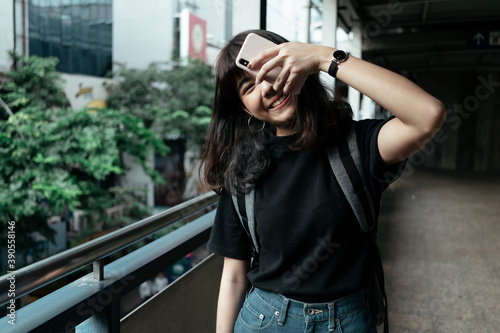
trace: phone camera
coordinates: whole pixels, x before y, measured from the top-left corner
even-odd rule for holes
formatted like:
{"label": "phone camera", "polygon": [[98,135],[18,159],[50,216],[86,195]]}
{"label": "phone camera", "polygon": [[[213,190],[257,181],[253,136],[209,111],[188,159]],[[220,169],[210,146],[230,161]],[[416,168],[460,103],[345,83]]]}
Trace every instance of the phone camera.
{"label": "phone camera", "polygon": [[239,61],[240,63],[241,64],[246,67],[247,67],[247,66],[249,63],[250,62],[246,60],[241,58]]}

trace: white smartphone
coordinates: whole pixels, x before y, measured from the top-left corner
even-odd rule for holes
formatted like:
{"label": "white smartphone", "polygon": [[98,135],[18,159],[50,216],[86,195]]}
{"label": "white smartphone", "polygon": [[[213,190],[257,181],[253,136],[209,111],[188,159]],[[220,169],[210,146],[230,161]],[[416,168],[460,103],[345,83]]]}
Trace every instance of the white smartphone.
{"label": "white smartphone", "polygon": [[[251,59],[258,55],[262,51],[271,47],[276,46],[276,44],[265,38],[258,35],[254,33],[247,34],[247,36],[235,61],[237,66],[250,73],[255,76],[256,76],[259,70],[251,69],[247,68],[248,65]],[[268,73],[264,79],[273,85],[275,81],[282,69],[281,67],[275,67]],[[268,61],[268,58],[264,63]]]}

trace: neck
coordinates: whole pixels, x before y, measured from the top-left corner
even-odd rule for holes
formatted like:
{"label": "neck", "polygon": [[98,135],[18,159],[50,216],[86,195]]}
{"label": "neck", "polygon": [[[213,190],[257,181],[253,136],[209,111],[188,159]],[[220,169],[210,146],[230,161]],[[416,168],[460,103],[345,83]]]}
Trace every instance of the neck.
{"label": "neck", "polygon": [[286,136],[293,135],[294,133],[294,131],[288,128],[281,128],[277,127],[276,130],[276,136]]}

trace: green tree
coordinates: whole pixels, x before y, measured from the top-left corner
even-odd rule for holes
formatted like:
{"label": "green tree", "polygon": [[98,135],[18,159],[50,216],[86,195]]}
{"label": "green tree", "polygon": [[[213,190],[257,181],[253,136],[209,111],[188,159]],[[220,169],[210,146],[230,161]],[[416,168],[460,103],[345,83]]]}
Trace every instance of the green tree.
{"label": "green tree", "polygon": [[[38,109],[44,109],[58,107],[65,107],[69,106],[69,102],[63,92],[63,81],[60,75],[56,70],[58,59],[54,57],[41,58],[35,56],[29,57],[12,52],[9,52],[15,63],[23,63],[19,69],[11,71],[5,74],[10,80],[1,83],[0,88],[0,96],[4,102],[8,104],[12,112],[15,113],[22,109],[26,110],[31,108]],[[0,108],[0,119],[8,119],[8,114],[6,108]]]}
{"label": "green tree", "polygon": [[108,105],[112,108],[126,111],[141,118],[146,126],[160,135],[173,134],[185,136],[189,147],[193,149],[203,142],[210,119],[215,86],[211,67],[199,60],[193,59],[185,66],[171,65],[166,69],[160,63],[153,63],[144,70],[129,69],[123,65],[118,65],[118,70],[115,75],[120,81],[118,85],[109,86],[109,92]]}
{"label": "green tree", "polygon": [[[146,162],[153,149],[158,153],[165,154],[168,149],[158,135],[146,127],[141,119],[131,114],[111,109],[84,110],[72,110],[60,107],[68,104],[62,90],[61,76],[54,70],[58,59],[18,56],[13,56],[24,64],[21,68],[5,74],[11,80],[0,87],[0,99],[3,111],[0,121],[0,197],[1,243],[5,244],[7,221],[16,221],[16,247],[21,252],[34,246],[30,233],[37,231],[49,239],[53,238],[52,231],[47,224],[47,217],[60,214],[66,209],[83,209],[95,220],[108,222],[104,210],[118,203],[137,203],[137,194],[132,191],[110,186],[114,176],[122,174],[126,167],[123,163],[123,154],[126,153],[133,157],[156,182],[162,182],[161,177]],[[143,217],[147,213],[143,208],[131,205],[129,210]],[[129,215],[123,222],[134,221],[135,216]]]}

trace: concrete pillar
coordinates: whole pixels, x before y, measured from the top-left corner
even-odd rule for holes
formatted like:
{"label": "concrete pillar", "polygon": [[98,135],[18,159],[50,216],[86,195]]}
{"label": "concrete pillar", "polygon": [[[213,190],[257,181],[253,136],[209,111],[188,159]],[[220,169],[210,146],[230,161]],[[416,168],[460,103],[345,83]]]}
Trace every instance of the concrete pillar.
{"label": "concrete pillar", "polygon": [[225,3],[225,38],[228,42],[230,40],[233,34],[233,13],[232,0],[226,0]]}
{"label": "concrete pillar", "polygon": [[[360,22],[356,22],[352,27],[352,35],[353,37],[349,44],[349,49],[345,51],[358,58],[362,58],[362,28]],[[349,86],[348,91],[348,100],[351,107],[353,111],[355,121],[359,119],[359,115],[361,100],[361,96],[360,92],[353,88]],[[363,98],[369,98],[364,96]]]}
{"label": "concrete pillar", "polygon": [[338,9],[337,11],[338,4],[338,0],[325,0],[323,4],[323,15],[322,19],[323,27],[323,44],[328,45],[334,47],[336,46],[336,33],[338,17]]}
{"label": "concrete pillar", "polygon": [[29,55],[29,17],[28,0],[15,0],[14,6],[14,27],[15,49],[17,53]]}
{"label": "concrete pillar", "polygon": [[[322,44],[327,45],[332,47],[336,47],[336,31],[337,27],[338,5],[338,0],[325,0],[323,3],[323,13],[322,17],[323,29],[323,39]],[[334,88],[334,79],[326,73],[321,72],[320,75],[321,79],[330,87]]]}
{"label": "concrete pillar", "polygon": [[4,1],[2,4],[2,10],[0,10],[0,31],[3,31],[0,35],[0,73],[9,71],[12,64],[12,60],[8,54],[8,51],[14,49],[14,5],[12,1]]}
{"label": "concrete pillar", "polygon": [[297,41],[301,42],[306,43],[310,42],[310,37],[309,39],[310,31],[310,0],[302,0],[298,2],[299,14],[299,24],[298,37]]}
{"label": "concrete pillar", "polygon": [[363,96],[360,107],[359,108],[358,115],[353,117],[353,119],[358,120],[366,119],[370,118],[374,118],[375,110],[376,103],[371,99],[364,95]]}

